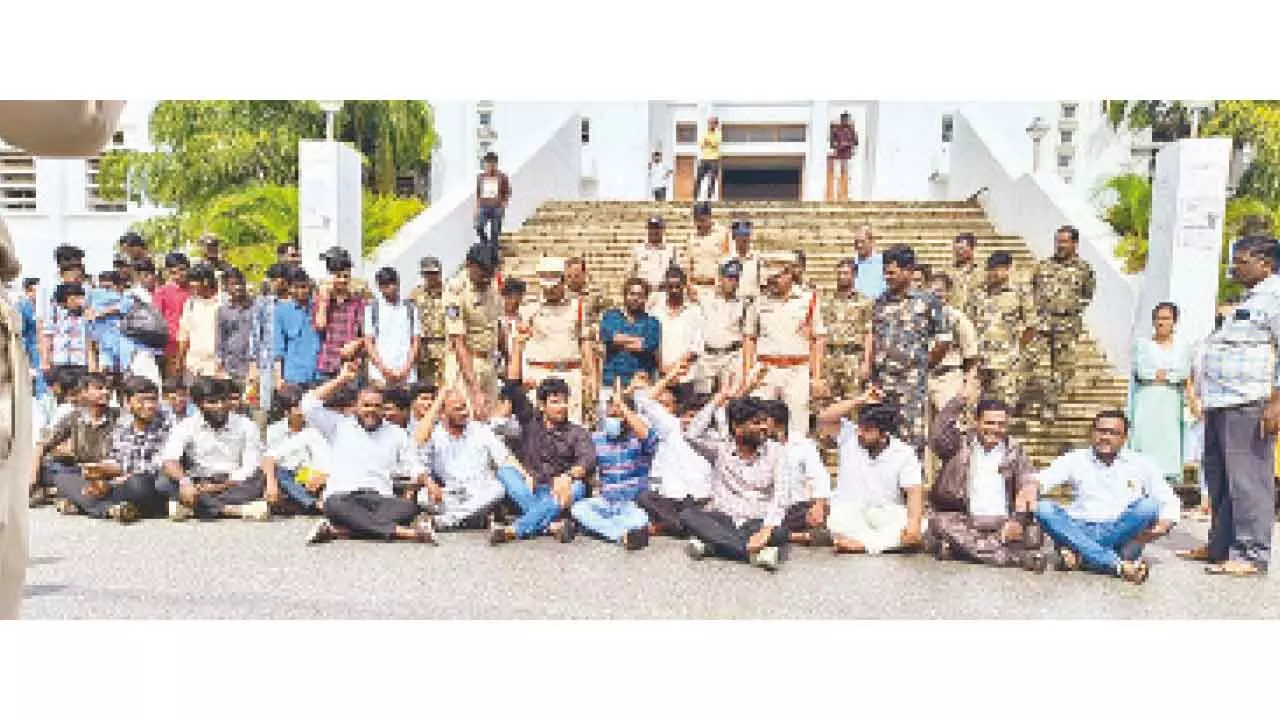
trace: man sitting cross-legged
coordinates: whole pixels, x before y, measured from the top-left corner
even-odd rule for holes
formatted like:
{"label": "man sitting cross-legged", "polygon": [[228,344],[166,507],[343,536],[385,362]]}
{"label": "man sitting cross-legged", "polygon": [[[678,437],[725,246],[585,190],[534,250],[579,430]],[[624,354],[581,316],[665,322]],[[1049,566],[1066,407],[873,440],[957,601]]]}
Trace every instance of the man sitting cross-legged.
{"label": "man sitting cross-legged", "polygon": [[688,391],[679,399],[671,388],[688,371],[688,362],[682,361],[651,387],[643,387],[643,382],[633,379],[635,407],[659,440],[651,461],[649,486],[636,496],[636,502],[650,517],[649,533],[688,537],[687,529],[680,520],[680,514],[684,509],[704,506],[710,500],[712,467],[708,461],[691,447],[684,431],[699,409],[696,398]]}
{"label": "man sitting cross-legged", "polygon": [[180,522],[194,516],[207,520],[222,517],[236,517],[255,520],[267,520],[270,514],[268,505],[262,498],[264,486],[260,469],[261,441],[258,427],[246,417],[227,410],[232,391],[231,380],[199,377],[189,387],[199,413],[176,424],[161,452],[164,473],[169,482],[163,483],[169,497],[169,518]]}
{"label": "man sitting cross-legged", "polygon": [[1033,481],[1034,468],[1021,443],[1008,436],[1009,409],[1001,400],[988,398],[979,402],[974,413],[976,427],[967,431],[960,430],[960,420],[966,405],[966,398],[976,391],[976,380],[970,379],[960,393],[944,406],[932,428],[930,446],[944,465],[930,492],[932,511],[928,524],[927,543],[939,560],[953,558],[1002,567],[1021,567],[1036,572],[1045,572],[1047,556],[1041,551],[1042,533],[1032,522],[1030,501],[1024,499],[1020,506],[1016,503],[1019,489]]}
{"label": "man sitting cross-legged", "polygon": [[[701,559],[709,554],[750,563],[771,571],[777,570],[780,560],[780,548],[788,543],[788,534],[782,525],[793,482],[784,446],[767,438],[768,419],[759,400],[739,396],[729,400],[730,390],[720,391],[692,421],[686,431],[690,445],[712,463],[712,499],[706,508],[688,508],[681,512],[680,519],[691,535],[687,550],[692,558]],[[725,406],[731,440],[715,440],[704,434],[718,408]],[[744,394],[757,385],[764,374],[758,370],[751,373],[745,385],[738,388],[734,395]]]}
{"label": "man sitting cross-legged", "polygon": [[610,541],[622,544],[627,550],[637,550],[647,546],[649,537],[649,516],[635,501],[636,496],[646,488],[652,459],[657,442],[657,435],[634,409],[631,399],[624,395],[620,379],[616,379],[607,414],[603,421],[603,430],[592,434],[597,459],[599,496],[578,500],[571,508],[572,517],[591,532]]}
{"label": "man sitting cross-legged", "polygon": [[110,436],[116,425],[117,412],[109,406],[108,380],[100,373],[88,373],[77,379],[79,406],[66,411],[36,446],[31,479],[31,495],[36,498],[50,486],[56,487],[59,496],[57,507],[63,514],[78,514],[93,499],[84,493],[92,478],[100,479],[99,470],[109,451]]}
{"label": "man sitting cross-legged", "polygon": [[1058,548],[1060,569],[1071,570],[1083,567],[1094,572],[1116,576],[1135,584],[1144,583],[1151,569],[1141,555],[1145,544],[1168,533],[1180,516],[1180,502],[1154,462],[1139,452],[1124,448],[1128,430],[1128,419],[1120,410],[1105,410],[1095,415],[1091,432],[1091,447],[1072,451],[1058,458],[1019,492],[1019,501],[1027,505],[1035,501],[1038,493],[1068,483],[1074,488],[1074,501],[1068,509],[1048,500],[1039,500],[1035,513],[1045,532],[1053,538]]}
{"label": "man sitting cross-legged", "polygon": [[596,464],[595,449],[587,430],[568,420],[569,387],[561,377],[546,377],[536,389],[537,409],[530,403],[527,394],[521,391],[524,335],[517,333],[509,364],[506,391],[511,403],[511,415],[519,422],[520,436],[516,444],[516,456],[529,473],[525,479],[507,473],[499,476],[509,497],[519,508],[521,515],[514,525],[495,524],[490,533],[491,545],[532,537],[548,531],[561,542],[571,542],[574,535],[574,522],[571,517],[559,518],[578,500],[586,496],[586,479],[594,472]]}
{"label": "man sitting cross-legged", "polygon": [[[342,538],[435,543],[436,537],[431,523],[425,517],[419,518],[419,507],[411,499],[394,495],[393,476],[404,472],[415,486],[423,483],[426,474],[405,430],[385,420],[383,414],[383,392],[372,385],[358,391],[353,412],[345,413],[325,407],[325,402],[340,389],[353,384],[359,374],[358,362],[344,361],[337,376],[303,397],[300,406],[308,422],[329,441],[331,461],[322,500],[325,519],[316,524],[307,541],[312,545]],[[410,496],[417,487],[410,487]]]}
{"label": "man sitting cross-legged", "polygon": [[791,470],[791,476],[795,484],[790,493],[791,502],[783,521],[783,527],[790,535],[790,542],[817,547],[830,547],[833,540],[825,525],[831,494],[831,477],[823,462],[816,441],[806,436],[788,435],[790,424],[790,410],[784,401],[767,399],[763,404],[769,419],[769,432],[774,440],[784,445]]}
{"label": "man sitting cross-legged", "polygon": [[280,417],[266,429],[266,449],[262,462],[265,485],[264,497],[274,512],[286,514],[314,514],[320,511],[319,488],[323,487],[331,463],[328,443],[316,428],[307,424],[301,405],[303,393],[298,385],[284,385],[274,395],[274,414]]}
{"label": "man sitting cross-legged", "polygon": [[[879,404],[880,390],[873,387],[859,397],[831,404],[819,414],[819,422],[827,426],[839,424],[837,444],[839,449],[838,483],[832,498],[827,524],[837,552],[876,554],[891,550],[916,548],[922,543],[921,528],[923,511],[922,468],[913,446],[908,445],[895,436],[900,420],[896,409]],[[856,425],[845,416],[857,411]]]}
{"label": "man sitting cross-legged", "polygon": [[[444,530],[482,527],[490,512],[505,496],[504,484],[526,483],[524,471],[501,439],[493,432],[488,423],[472,419],[467,394],[452,386],[441,393],[439,404],[440,421],[419,450],[428,473],[425,489],[418,494],[418,501],[432,517],[435,529]],[[424,416],[434,421],[436,410],[432,409]],[[505,483],[498,478],[509,476]]]}

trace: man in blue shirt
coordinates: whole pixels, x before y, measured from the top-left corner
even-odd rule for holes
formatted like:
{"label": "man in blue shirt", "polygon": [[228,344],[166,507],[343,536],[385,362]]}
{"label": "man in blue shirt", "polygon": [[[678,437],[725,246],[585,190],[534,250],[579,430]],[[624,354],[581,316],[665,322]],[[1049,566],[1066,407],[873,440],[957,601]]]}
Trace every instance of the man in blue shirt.
{"label": "man in blue shirt", "polygon": [[255,299],[253,312],[255,341],[254,346],[258,349],[259,389],[260,408],[265,412],[271,412],[273,392],[276,384],[274,380],[274,365],[275,311],[277,300],[284,301],[288,292],[285,276],[289,266],[278,262],[267,269],[265,291]]}
{"label": "man in blue shirt", "polygon": [[863,225],[857,232],[854,242],[856,253],[854,260],[856,265],[855,289],[859,292],[873,300],[877,299],[886,291],[887,286],[883,276],[883,255],[875,250],[874,238],[870,225]]}
{"label": "man in blue shirt", "polygon": [[276,302],[274,320],[274,355],[277,366],[275,377],[277,390],[285,384],[292,384],[307,388],[314,387],[318,380],[317,361],[321,345],[320,338],[312,323],[310,294],[311,290],[310,279],[304,270],[292,267],[286,275],[290,295],[288,302]]}
{"label": "man in blue shirt", "polygon": [[23,295],[17,304],[22,323],[21,334],[23,346],[28,356],[34,383],[34,396],[39,399],[47,393],[47,386],[43,375],[40,371],[39,340],[37,317],[36,300],[38,294],[39,278],[24,278],[23,283]]}
{"label": "man in blue shirt", "polygon": [[645,372],[652,380],[657,374],[657,351],[660,340],[660,326],[658,320],[645,312],[650,289],[646,280],[631,277],[624,286],[624,307],[611,309],[603,315],[600,324],[600,341],[606,347],[598,405],[597,417],[606,417],[611,398],[613,385],[620,379],[625,388],[637,372]]}
{"label": "man in blue shirt", "polygon": [[657,436],[642,417],[637,414],[630,398],[624,398],[620,380],[615,380],[608,416],[603,419],[603,430],[592,434],[597,460],[599,496],[577,500],[570,509],[573,518],[594,534],[612,542],[621,543],[627,550],[638,550],[648,545],[649,516],[635,501],[637,495],[647,489],[652,458],[657,446]]}

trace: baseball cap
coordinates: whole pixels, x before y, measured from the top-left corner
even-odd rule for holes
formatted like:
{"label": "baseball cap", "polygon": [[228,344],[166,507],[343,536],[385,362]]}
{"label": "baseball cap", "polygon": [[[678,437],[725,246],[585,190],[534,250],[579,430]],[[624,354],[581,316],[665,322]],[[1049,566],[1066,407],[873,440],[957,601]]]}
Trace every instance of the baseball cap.
{"label": "baseball cap", "polygon": [[725,277],[738,278],[741,276],[742,267],[740,262],[736,259],[732,259],[723,263],[720,268],[720,274]]}
{"label": "baseball cap", "polygon": [[732,232],[735,237],[744,236],[750,236],[752,229],[752,223],[748,220],[737,220],[732,223]]}
{"label": "baseball cap", "polygon": [[664,226],[664,220],[659,216],[651,216],[647,222],[647,227],[656,227],[660,228]]}
{"label": "baseball cap", "polygon": [[552,287],[558,284],[562,281],[565,270],[565,262],[563,258],[555,257],[543,257],[539,261],[536,271],[539,279],[539,283],[544,287]]}
{"label": "baseball cap", "polygon": [[420,265],[421,271],[425,273],[429,272],[433,272],[437,273],[442,271],[442,266],[438,258],[431,256],[424,256],[420,261]]}
{"label": "baseball cap", "polygon": [[132,231],[128,231],[120,239],[120,244],[125,247],[145,247],[145,242],[141,235]]}

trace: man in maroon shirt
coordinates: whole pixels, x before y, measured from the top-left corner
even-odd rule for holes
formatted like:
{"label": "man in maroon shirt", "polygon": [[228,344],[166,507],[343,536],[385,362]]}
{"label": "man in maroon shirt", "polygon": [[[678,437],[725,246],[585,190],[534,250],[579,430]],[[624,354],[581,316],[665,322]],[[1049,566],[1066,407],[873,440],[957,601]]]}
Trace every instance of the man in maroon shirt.
{"label": "man in maroon shirt", "polygon": [[[841,112],[840,122],[831,129],[830,144],[836,164],[836,173],[838,173],[838,199],[848,201],[848,164],[858,143],[858,136],[852,123],[850,112]],[[834,173],[833,180],[837,177]]]}
{"label": "man in maroon shirt", "polygon": [[164,262],[167,278],[167,282],[153,293],[153,305],[165,319],[169,329],[169,339],[165,350],[164,377],[169,378],[176,377],[178,370],[178,352],[177,342],[180,319],[187,300],[192,294],[188,281],[189,261],[183,253],[173,252],[167,255]]}
{"label": "man in maroon shirt", "polygon": [[352,292],[352,272],[353,264],[349,255],[345,253],[330,253],[325,259],[331,281],[321,286],[314,312],[314,327],[321,337],[321,346],[316,368],[325,380],[333,379],[340,372],[343,355],[350,357],[359,345],[363,321],[365,302],[363,297]]}
{"label": "man in maroon shirt", "polygon": [[[484,157],[484,171],[477,176],[476,197],[475,229],[480,242],[497,246],[502,226],[503,217],[511,195],[511,190],[508,175],[498,170],[498,156],[490,151]],[[486,224],[490,228],[487,237],[485,231]]]}

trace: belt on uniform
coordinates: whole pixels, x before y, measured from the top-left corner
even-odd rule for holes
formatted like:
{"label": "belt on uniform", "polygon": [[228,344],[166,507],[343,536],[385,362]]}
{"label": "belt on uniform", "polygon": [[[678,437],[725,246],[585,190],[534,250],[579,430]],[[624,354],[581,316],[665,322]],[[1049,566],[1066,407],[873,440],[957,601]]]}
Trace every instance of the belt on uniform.
{"label": "belt on uniform", "polygon": [[794,355],[763,355],[759,357],[759,361],[772,367],[793,367],[808,364],[810,360],[810,356]]}
{"label": "belt on uniform", "polygon": [[706,353],[713,355],[720,355],[730,353],[741,349],[742,343],[739,341],[722,348],[718,348],[706,347]]}
{"label": "belt on uniform", "polygon": [[954,372],[958,372],[962,369],[961,366],[940,366],[932,370],[931,374],[936,377],[940,377]]}
{"label": "belt on uniform", "polygon": [[694,278],[690,281],[695,285],[708,286],[712,286],[716,284],[715,279],[703,278]]}
{"label": "belt on uniform", "polygon": [[581,368],[582,364],[580,360],[569,360],[565,361],[548,362],[532,361],[527,361],[530,366],[545,369],[556,371],[563,371],[577,369]]}
{"label": "belt on uniform", "polygon": [[1078,311],[1050,311],[1050,315],[1057,317],[1066,317],[1078,315],[1081,313]]}
{"label": "belt on uniform", "polygon": [[851,354],[861,352],[863,348],[859,345],[851,343],[844,343],[840,344],[831,344],[826,346],[826,350],[840,353]]}
{"label": "belt on uniform", "polygon": [[448,338],[444,337],[423,337],[421,341],[431,343],[438,342],[443,342]]}

